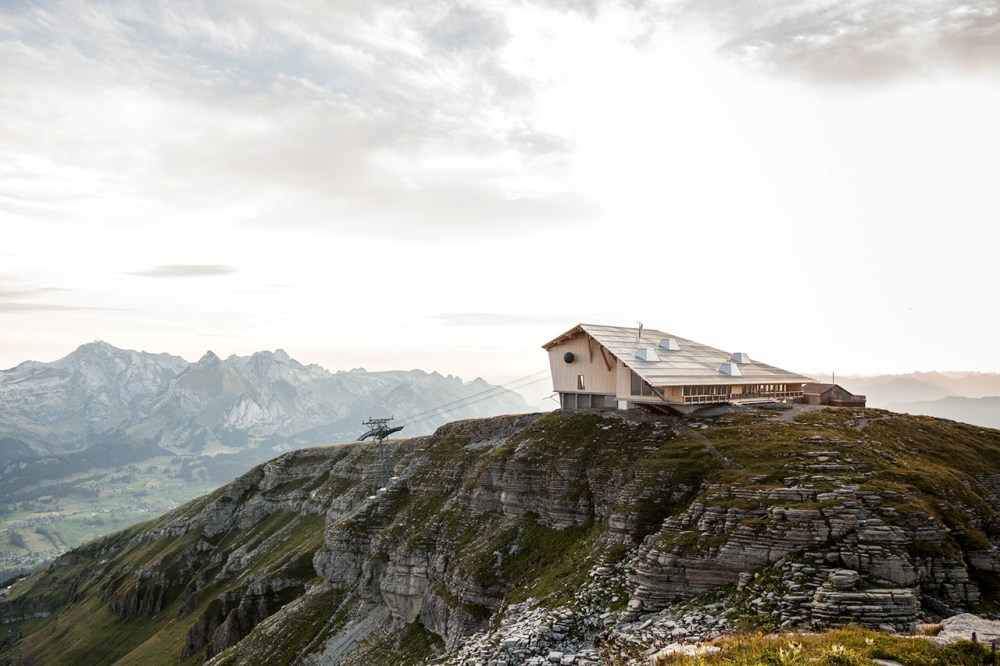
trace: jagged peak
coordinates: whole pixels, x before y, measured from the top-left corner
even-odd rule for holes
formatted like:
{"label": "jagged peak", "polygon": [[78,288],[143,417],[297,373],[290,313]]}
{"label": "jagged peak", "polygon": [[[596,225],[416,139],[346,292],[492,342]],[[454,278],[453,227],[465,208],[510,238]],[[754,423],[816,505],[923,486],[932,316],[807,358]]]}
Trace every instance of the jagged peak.
{"label": "jagged peak", "polygon": [[258,351],[248,356],[242,356],[235,354],[231,354],[226,360],[227,363],[234,363],[238,365],[243,365],[255,361],[259,362],[265,360],[281,364],[289,364],[302,365],[290,356],[284,349],[279,348],[273,351],[267,350]]}
{"label": "jagged peak", "polygon": [[72,354],[97,354],[108,355],[120,353],[127,353],[127,351],[116,347],[102,340],[97,340],[80,345]]}
{"label": "jagged peak", "polygon": [[65,369],[77,368],[81,366],[104,365],[111,359],[122,358],[136,353],[120,349],[106,342],[98,340],[80,345],[72,352],[50,364],[53,367]]}
{"label": "jagged peak", "polygon": [[245,357],[240,360],[252,361],[256,360],[259,361],[265,359],[278,364],[294,364],[298,365],[298,362],[291,358],[289,354],[284,350],[279,348],[273,351],[268,350],[264,350],[256,352],[249,357]]}
{"label": "jagged peak", "polygon": [[213,365],[220,364],[222,361],[213,351],[209,350],[195,363],[198,365]]}
{"label": "jagged peak", "polygon": [[[75,362],[81,359],[98,358],[113,358],[152,359],[167,362],[175,366],[179,364],[186,365],[188,362],[178,356],[164,352],[156,353],[120,348],[102,340],[96,340],[79,346],[73,352],[52,363],[56,365]],[[50,365],[45,363],[38,363],[42,365]]]}

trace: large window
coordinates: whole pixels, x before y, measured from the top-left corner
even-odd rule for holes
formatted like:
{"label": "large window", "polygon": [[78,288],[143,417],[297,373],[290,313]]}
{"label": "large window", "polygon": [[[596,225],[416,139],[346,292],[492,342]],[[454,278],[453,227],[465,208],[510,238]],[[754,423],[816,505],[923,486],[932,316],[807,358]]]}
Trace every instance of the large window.
{"label": "large window", "polygon": [[783,384],[748,384],[735,387],[731,385],[716,385],[684,386],[682,390],[684,403],[709,403],[728,402],[735,399],[739,401],[758,400],[777,400],[797,397],[801,395],[801,389],[795,385]]}
{"label": "large window", "polygon": [[646,382],[636,373],[632,370],[631,375],[631,395],[638,396],[653,396],[654,394],[651,386]]}

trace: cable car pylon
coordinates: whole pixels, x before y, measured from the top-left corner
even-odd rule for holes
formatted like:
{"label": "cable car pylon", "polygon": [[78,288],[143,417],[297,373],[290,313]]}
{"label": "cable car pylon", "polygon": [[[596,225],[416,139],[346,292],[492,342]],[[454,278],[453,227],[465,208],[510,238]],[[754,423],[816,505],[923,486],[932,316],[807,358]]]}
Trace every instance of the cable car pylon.
{"label": "cable car pylon", "polygon": [[363,441],[369,437],[373,438],[376,444],[381,444],[389,435],[402,430],[405,426],[399,426],[390,428],[387,424],[395,418],[389,417],[387,418],[370,418],[361,424],[370,428],[366,432],[359,437],[357,441]]}
{"label": "cable car pylon", "polygon": [[381,418],[370,418],[361,424],[368,427],[367,431],[359,437],[357,441],[363,441],[371,437],[377,446],[378,456],[378,486],[383,489],[388,483],[389,479],[388,466],[388,452],[384,441],[389,435],[402,430],[404,426],[389,427],[389,424],[395,417]]}

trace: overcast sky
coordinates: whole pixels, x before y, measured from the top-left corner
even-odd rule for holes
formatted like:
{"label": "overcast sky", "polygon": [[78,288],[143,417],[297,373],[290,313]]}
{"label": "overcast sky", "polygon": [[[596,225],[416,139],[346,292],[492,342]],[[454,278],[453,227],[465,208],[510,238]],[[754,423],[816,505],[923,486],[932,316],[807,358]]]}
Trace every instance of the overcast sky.
{"label": "overcast sky", "polygon": [[540,345],[581,321],[656,328],[801,372],[876,373],[921,370],[1000,370],[1000,300],[997,283],[1000,119],[1000,11],[996,1],[768,0],[433,2],[243,0],[236,2],[4,2],[0,9],[0,367],[57,358],[96,338],[124,348],[200,357],[209,348],[221,356],[279,348],[333,370],[415,368],[502,381],[547,367]]}

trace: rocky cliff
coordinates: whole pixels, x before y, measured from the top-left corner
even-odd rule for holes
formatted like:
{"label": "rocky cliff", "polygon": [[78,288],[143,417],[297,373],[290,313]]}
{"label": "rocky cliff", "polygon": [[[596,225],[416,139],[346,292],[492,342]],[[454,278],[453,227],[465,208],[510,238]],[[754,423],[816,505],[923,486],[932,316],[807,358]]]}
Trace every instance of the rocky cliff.
{"label": "rocky cliff", "polygon": [[704,639],[738,628],[819,627],[848,623],[904,632],[925,616],[1000,610],[1000,432],[922,417],[804,408],[789,412],[731,411],[685,419],[639,413],[516,416],[452,423],[431,435],[384,446],[365,444],[294,451],[257,468],[220,490],[156,520],[78,548],[7,592],[0,615],[24,636],[5,647],[43,663],[312,664],[429,663],[610,663],[640,660],[670,642]]}

